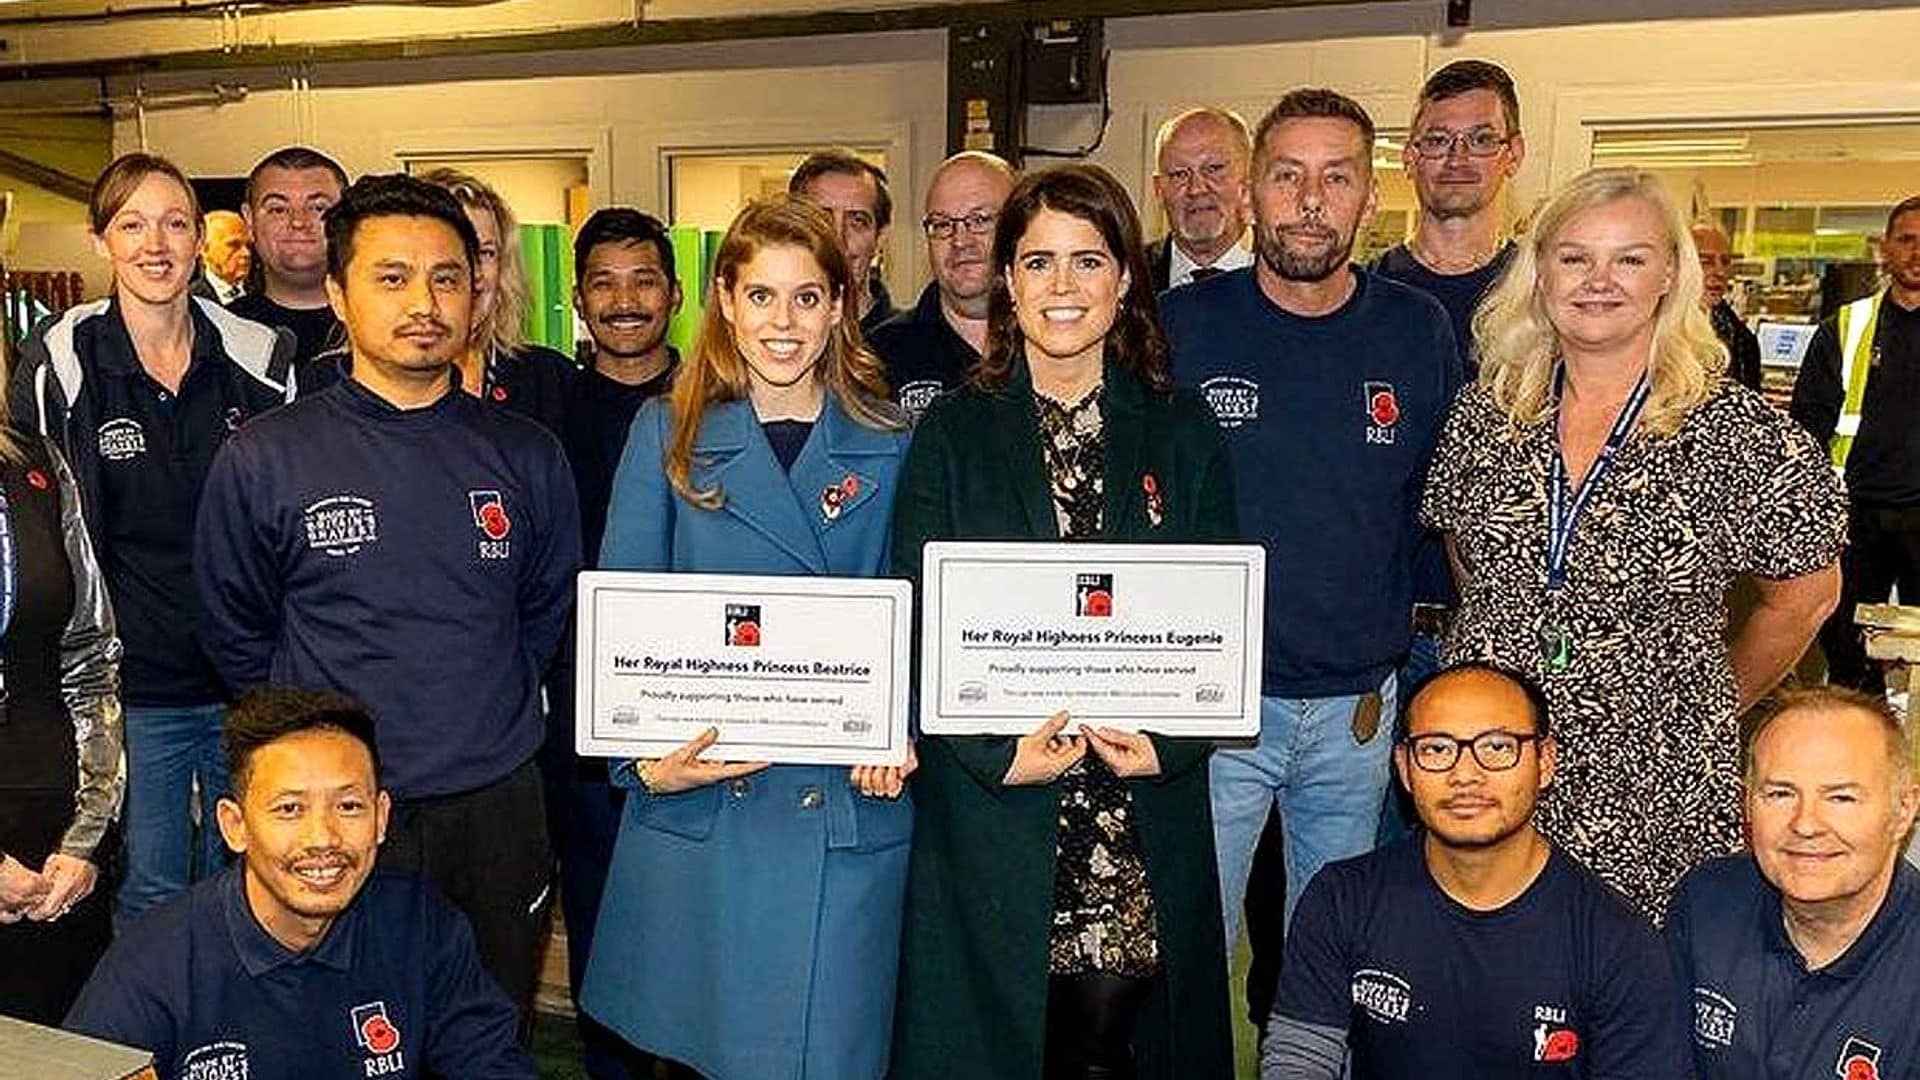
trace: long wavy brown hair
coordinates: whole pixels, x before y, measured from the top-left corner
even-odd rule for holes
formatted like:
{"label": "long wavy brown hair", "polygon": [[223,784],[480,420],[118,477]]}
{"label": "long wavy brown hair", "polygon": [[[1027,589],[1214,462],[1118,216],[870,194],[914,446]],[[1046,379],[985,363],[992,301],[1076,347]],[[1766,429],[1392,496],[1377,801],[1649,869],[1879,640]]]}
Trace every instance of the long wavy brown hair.
{"label": "long wavy brown hair", "polygon": [[882,364],[862,339],[852,298],[850,269],[830,216],[813,204],[787,193],[750,201],[734,219],[716,255],[712,288],[690,356],[676,376],[670,398],[672,420],[665,455],[665,470],[674,491],[695,505],[716,509],[724,500],[719,488],[700,492],[692,483],[693,451],[704,414],[710,405],[747,398],[751,375],[716,296],[719,291],[732,290],[742,269],[766,247],[795,247],[809,252],[825,275],[833,298],[842,302],[842,316],[830,332],[824,353],[812,371],[830,397],[858,423],[877,430],[898,430],[906,427],[906,417],[891,400]]}
{"label": "long wavy brown hair", "polygon": [[968,372],[971,385],[990,392],[1006,385],[1017,363],[1024,363],[1025,342],[1015,314],[1008,281],[1020,239],[1041,210],[1051,210],[1084,220],[1094,227],[1129,276],[1129,286],[1120,300],[1120,310],[1104,344],[1105,359],[1134,375],[1156,393],[1172,389],[1167,344],[1160,325],[1137,212],[1125,188],[1103,167],[1072,163],[1028,174],[1014,187],[1000,213],[994,237],[993,258],[997,270],[989,300],[989,326],[985,354]]}

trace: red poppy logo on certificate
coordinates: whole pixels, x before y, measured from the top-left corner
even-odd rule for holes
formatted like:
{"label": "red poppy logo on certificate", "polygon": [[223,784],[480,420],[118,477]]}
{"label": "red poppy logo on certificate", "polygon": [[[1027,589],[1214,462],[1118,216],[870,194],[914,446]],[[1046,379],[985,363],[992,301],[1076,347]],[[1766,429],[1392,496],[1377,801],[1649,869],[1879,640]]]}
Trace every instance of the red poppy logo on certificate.
{"label": "red poppy logo on certificate", "polygon": [[1400,409],[1394,387],[1391,383],[1382,381],[1367,381],[1362,384],[1366,415],[1369,423],[1366,429],[1366,443],[1380,445],[1392,445],[1395,441],[1395,428],[1400,415]]}
{"label": "red poppy logo on certificate", "polygon": [[1103,618],[1111,617],[1113,613],[1113,575],[1109,573],[1082,573],[1076,575],[1076,595],[1075,612],[1077,616]]}
{"label": "red poppy logo on certificate", "polygon": [[377,1001],[354,1007],[350,1014],[357,1045],[370,1056],[364,1063],[365,1074],[370,1077],[402,1074],[406,1069],[403,1054],[400,1050],[401,1034],[398,1028],[389,1018],[384,1002]]}
{"label": "red poppy logo on certificate", "polygon": [[730,646],[741,647],[758,647],[761,643],[761,606],[756,604],[726,604],[724,609],[725,621],[725,643]]}
{"label": "red poppy logo on certificate", "polygon": [[1880,1080],[1882,1074],[1878,1068],[1882,1048],[1856,1036],[1846,1040],[1834,1073],[1843,1080]]}

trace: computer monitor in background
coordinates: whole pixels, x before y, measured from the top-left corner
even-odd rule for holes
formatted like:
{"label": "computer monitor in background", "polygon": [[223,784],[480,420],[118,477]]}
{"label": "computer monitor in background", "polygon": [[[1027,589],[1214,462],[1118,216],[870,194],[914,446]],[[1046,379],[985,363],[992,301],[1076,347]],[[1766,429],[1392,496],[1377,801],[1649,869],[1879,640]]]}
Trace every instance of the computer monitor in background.
{"label": "computer monitor in background", "polygon": [[1762,363],[1766,366],[1791,368],[1796,370],[1800,367],[1817,326],[1811,323],[1762,319],[1756,325],[1755,332],[1759,341]]}

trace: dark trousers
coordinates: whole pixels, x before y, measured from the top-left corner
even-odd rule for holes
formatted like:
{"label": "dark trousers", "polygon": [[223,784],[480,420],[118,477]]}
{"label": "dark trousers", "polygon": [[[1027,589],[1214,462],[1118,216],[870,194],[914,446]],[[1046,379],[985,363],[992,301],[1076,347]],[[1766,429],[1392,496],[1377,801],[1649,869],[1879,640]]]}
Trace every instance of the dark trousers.
{"label": "dark trousers", "polygon": [[1045,1029],[1045,1080],[1135,1080],[1137,1075],[1132,1048],[1133,1028],[1140,1007],[1154,981],[1150,979],[1134,979],[1098,972],[1076,975],[1050,976]]}
{"label": "dark trousers", "polygon": [[1867,659],[1858,627],[1854,623],[1854,605],[1885,603],[1896,584],[1903,604],[1920,604],[1920,507],[1879,507],[1854,505],[1849,512],[1849,542],[1842,558],[1842,599],[1819,633],[1819,640],[1828,662],[1830,682],[1871,692],[1884,690],[1884,677],[1879,665]]}
{"label": "dark trousers", "polygon": [[537,985],[551,889],[552,856],[548,838],[540,774],[531,760],[498,781],[474,790],[450,795],[400,801],[394,807],[379,860],[380,868],[419,874],[435,884],[471,922],[481,962],[528,1019]]}
{"label": "dark trousers", "polygon": [[624,804],[624,793],[609,782],[605,760],[580,758],[573,750],[572,668],[561,661],[548,681],[549,730],[538,759],[545,787],[551,845],[558,854],[561,910],[566,931],[570,994],[575,1005],[577,1027],[582,1043],[582,1064],[589,1080],[628,1080],[653,1076],[653,1057],[637,1049],[578,1009],[578,996],[591,950],[595,927]]}
{"label": "dark trousers", "polygon": [[1276,997],[1284,944],[1286,879],[1284,835],[1278,811],[1270,811],[1254,853],[1244,904],[1245,921],[1250,953],[1250,959],[1245,988],[1249,1019],[1263,1034]]}
{"label": "dark trousers", "polygon": [[[113,892],[103,876],[91,893],[64,916],[49,922],[22,921],[0,926],[0,1014],[57,1028],[108,945],[110,933],[110,900]],[[73,817],[74,803],[72,792],[0,790],[0,850],[32,869],[39,870]]]}

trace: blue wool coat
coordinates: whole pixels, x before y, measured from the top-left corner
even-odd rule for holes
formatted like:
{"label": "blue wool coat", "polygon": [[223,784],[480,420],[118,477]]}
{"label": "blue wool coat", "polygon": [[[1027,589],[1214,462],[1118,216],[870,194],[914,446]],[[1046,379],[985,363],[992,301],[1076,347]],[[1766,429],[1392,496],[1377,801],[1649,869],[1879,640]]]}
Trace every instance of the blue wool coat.
{"label": "blue wool coat", "polygon": [[[881,1077],[887,1066],[912,815],[911,801],[864,798],[851,785],[846,767],[775,766],[744,779],[659,797],[645,793],[629,761],[611,773],[629,791],[580,1000],[584,1010],[637,1046],[694,1067],[712,1080],[862,1080]],[[909,436],[862,427],[829,396],[808,442],[789,473],[781,469],[748,401],[712,405],[703,419],[694,448],[693,486],[725,493],[719,509],[697,507],[673,493],[662,466],[671,417],[665,400],[649,401],[637,415],[616,477],[600,564],[603,569],[876,577],[885,569],[896,477]],[[859,481],[834,517],[826,515],[823,492]]]}

